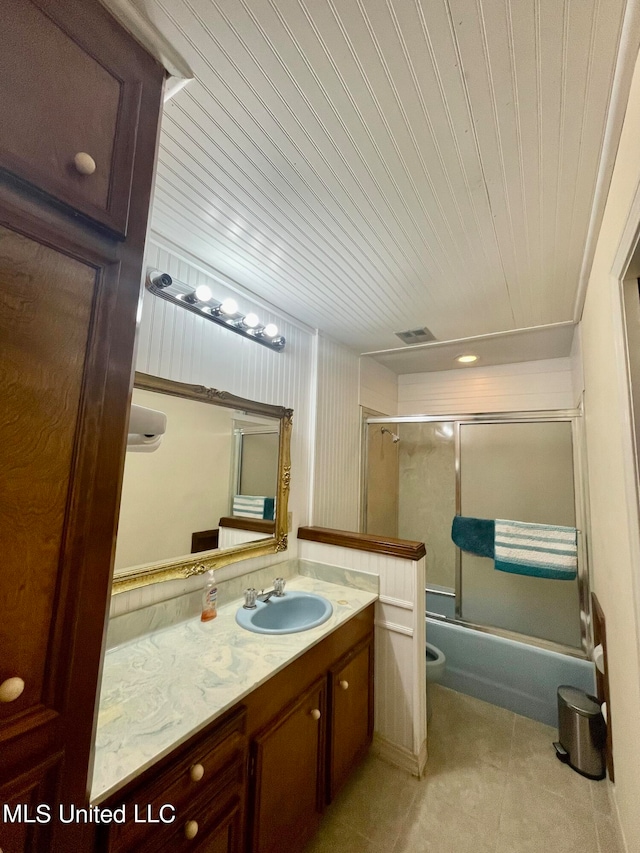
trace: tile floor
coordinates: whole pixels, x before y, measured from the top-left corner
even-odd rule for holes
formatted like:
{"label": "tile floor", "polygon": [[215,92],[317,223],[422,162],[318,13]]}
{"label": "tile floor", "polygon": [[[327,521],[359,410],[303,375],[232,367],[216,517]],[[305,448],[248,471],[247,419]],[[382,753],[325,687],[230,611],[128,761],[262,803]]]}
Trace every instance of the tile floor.
{"label": "tile floor", "polygon": [[434,712],[429,728],[429,760],[426,776],[420,781],[370,755],[326,812],[319,831],[304,853],[531,853],[620,853],[607,791],[607,783],[587,780],[557,760],[551,743],[558,737],[555,729],[435,684],[432,695]]}

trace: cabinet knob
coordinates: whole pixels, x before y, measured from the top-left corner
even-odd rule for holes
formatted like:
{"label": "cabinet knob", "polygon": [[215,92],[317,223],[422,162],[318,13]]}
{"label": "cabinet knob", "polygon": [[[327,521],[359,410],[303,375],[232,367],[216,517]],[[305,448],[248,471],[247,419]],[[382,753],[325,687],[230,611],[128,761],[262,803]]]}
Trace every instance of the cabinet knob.
{"label": "cabinet knob", "polygon": [[341,680],[339,683],[340,688],[344,691],[345,691],[349,688],[349,684],[347,680]]}
{"label": "cabinet knob", "polygon": [[312,709],[310,713],[311,717],[316,721],[320,719],[321,715],[321,713],[319,709]]}
{"label": "cabinet knob", "polygon": [[191,820],[185,824],[184,831],[185,838],[189,840],[193,839],[197,835],[199,827],[197,821]]}
{"label": "cabinet knob", "polygon": [[86,152],[78,152],[74,158],[74,164],[76,169],[80,174],[90,176],[96,171],[96,164],[94,159]]}
{"label": "cabinet knob", "polygon": [[204,768],[202,764],[199,763],[194,765],[190,769],[190,777],[193,782],[198,782],[203,778],[204,774]]}
{"label": "cabinet knob", "polygon": [[18,677],[13,677],[6,680],[0,684],[0,702],[6,703],[14,701],[21,695],[24,690],[25,684],[24,680]]}

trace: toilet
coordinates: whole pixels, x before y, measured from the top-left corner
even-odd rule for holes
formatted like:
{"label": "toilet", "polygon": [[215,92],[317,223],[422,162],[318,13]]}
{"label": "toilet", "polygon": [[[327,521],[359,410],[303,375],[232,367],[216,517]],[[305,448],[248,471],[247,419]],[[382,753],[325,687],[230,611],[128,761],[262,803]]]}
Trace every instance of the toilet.
{"label": "toilet", "polygon": [[446,667],[446,658],[442,651],[433,645],[426,643],[426,670],[427,692],[427,722],[431,719],[432,713],[432,709],[429,691],[429,683],[437,683],[441,681]]}

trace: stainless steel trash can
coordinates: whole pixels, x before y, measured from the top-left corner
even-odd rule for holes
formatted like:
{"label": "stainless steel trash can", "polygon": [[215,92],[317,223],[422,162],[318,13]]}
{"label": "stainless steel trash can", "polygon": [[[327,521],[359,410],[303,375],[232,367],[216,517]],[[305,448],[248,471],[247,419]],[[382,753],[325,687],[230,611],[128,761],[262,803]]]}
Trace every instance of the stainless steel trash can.
{"label": "stainless steel trash can", "polygon": [[606,776],[604,751],[606,740],[606,726],[598,700],[578,688],[564,685],[559,687],[557,693],[559,742],[554,743],[557,756],[560,760],[567,763],[580,774],[592,779],[602,779]]}

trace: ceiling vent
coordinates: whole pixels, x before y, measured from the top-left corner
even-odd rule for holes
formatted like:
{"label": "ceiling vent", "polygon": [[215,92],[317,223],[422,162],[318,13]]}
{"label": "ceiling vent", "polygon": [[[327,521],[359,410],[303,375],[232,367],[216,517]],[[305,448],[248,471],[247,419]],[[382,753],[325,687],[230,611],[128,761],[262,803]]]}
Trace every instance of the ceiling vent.
{"label": "ceiling vent", "polygon": [[397,337],[399,337],[402,342],[408,345],[422,344],[434,341],[437,339],[427,327],[417,329],[404,331],[395,333]]}

